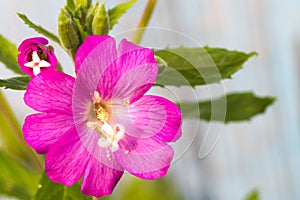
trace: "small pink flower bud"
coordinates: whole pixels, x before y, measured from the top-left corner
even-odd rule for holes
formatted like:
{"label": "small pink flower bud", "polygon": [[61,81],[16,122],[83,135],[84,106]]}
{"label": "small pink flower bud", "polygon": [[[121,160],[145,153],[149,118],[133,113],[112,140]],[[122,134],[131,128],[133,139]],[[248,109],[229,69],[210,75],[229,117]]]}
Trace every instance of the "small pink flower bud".
{"label": "small pink flower bud", "polygon": [[54,70],[58,62],[53,49],[52,47],[47,45],[48,44],[48,40],[44,38],[40,37],[36,37],[34,38],[30,38],[23,41],[18,48],[19,52],[20,52],[18,56],[18,63],[20,66],[22,71],[27,74],[31,76],[36,76],[43,71]]}

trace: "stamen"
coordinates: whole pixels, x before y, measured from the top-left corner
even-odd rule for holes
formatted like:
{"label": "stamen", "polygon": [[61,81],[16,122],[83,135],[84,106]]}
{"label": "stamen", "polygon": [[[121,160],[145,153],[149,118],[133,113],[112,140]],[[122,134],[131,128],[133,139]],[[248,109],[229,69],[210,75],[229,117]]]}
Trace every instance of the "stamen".
{"label": "stamen", "polygon": [[101,101],[101,99],[99,93],[100,92],[94,91],[94,95],[95,103],[100,103]]}
{"label": "stamen", "polygon": [[111,160],[111,151],[108,150],[106,156],[108,159],[109,160]]}
{"label": "stamen", "polygon": [[123,103],[124,106],[128,106],[130,104],[130,100],[128,100]]}
{"label": "stamen", "polygon": [[96,113],[97,119],[103,122],[107,121],[109,119],[109,115],[107,111],[106,111],[100,106],[96,111]]}
{"label": "stamen", "polygon": [[[124,126],[120,124],[116,124],[113,126],[108,123],[109,115],[109,111],[105,110],[106,106],[105,105],[103,101],[102,103],[99,93],[96,91],[94,91],[94,105],[95,113],[97,120],[96,122],[88,122],[87,125],[88,127],[96,129],[100,133],[101,137],[98,141],[98,146],[103,148],[111,146],[110,147],[109,155],[108,153],[106,158],[111,159],[111,157],[110,153],[118,150],[119,146],[118,142],[122,139],[124,138],[125,132]],[[131,102],[127,101],[129,105],[129,103]]]}
{"label": "stamen", "polygon": [[104,122],[108,120],[109,118],[109,114],[103,107],[103,105],[101,105],[101,99],[99,93],[100,92],[94,91],[94,103],[96,115],[97,119],[101,121],[102,122]]}

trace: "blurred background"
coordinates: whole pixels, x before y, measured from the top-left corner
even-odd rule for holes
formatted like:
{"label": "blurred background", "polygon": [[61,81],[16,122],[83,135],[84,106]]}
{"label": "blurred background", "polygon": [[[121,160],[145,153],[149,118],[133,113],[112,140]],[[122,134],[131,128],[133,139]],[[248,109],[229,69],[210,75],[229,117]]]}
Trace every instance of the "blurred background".
{"label": "blurred background", "polygon": [[[169,46],[173,47],[186,46],[201,46],[224,47],[228,49],[248,52],[255,51],[260,54],[244,64],[244,68],[234,75],[232,80],[225,80],[222,86],[226,92],[237,91],[252,91],[261,96],[274,96],[278,99],[275,104],[268,109],[264,115],[260,115],[248,122],[232,123],[223,127],[223,124],[200,122],[199,128],[193,126],[199,122],[189,120],[183,121],[184,136],[175,147],[176,158],[166,178],[155,181],[139,181],[127,173],[115,190],[112,199],[148,199],[155,199],[230,200],[241,199],[249,192],[255,188],[259,191],[262,199],[300,199],[300,143],[299,102],[300,32],[300,1],[294,0],[242,0],[159,0],[149,24],[152,29],[147,30],[141,44],[151,47],[161,48]],[[30,29],[17,17],[16,12],[25,13],[33,21],[52,31],[57,33],[57,20],[59,9],[64,5],[66,1],[56,0],[51,1],[31,0],[23,1],[11,0],[2,2],[0,18],[1,22],[0,33],[18,45],[23,39],[38,35]],[[139,0],[134,6],[119,22],[111,34],[118,36],[130,36],[137,24],[146,4],[147,0]],[[5,90],[4,94],[9,100],[20,124],[23,124],[25,117],[33,111],[26,107],[22,101],[23,92]],[[199,153],[204,137],[208,129],[211,125],[212,142],[221,136],[214,149],[204,158]],[[74,75],[71,60],[65,52],[55,45],[56,49],[56,54],[67,73]],[[197,98],[207,98],[207,88],[197,88]],[[167,88],[181,98],[179,94],[188,93],[186,88]],[[1,78],[9,77],[13,75],[0,63]],[[108,0],[105,8],[110,8],[123,1],[119,0]],[[209,87],[213,97],[220,95],[215,84]],[[163,93],[168,91],[157,90],[153,92]],[[218,134],[214,135],[214,129]]]}

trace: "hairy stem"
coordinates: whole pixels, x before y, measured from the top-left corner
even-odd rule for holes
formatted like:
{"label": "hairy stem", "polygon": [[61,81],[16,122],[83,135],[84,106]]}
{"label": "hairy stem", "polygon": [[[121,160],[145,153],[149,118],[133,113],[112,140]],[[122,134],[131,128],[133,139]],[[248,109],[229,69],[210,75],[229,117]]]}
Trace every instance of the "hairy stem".
{"label": "hairy stem", "polygon": [[4,148],[9,154],[17,159],[23,160],[29,164],[33,165],[37,170],[41,171],[43,170],[43,166],[41,162],[41,161],[37,155],[26,143],[23,138],[23,135],[19,124],[14,114],[9,105],[2,92],[0,90],[0,133],[1,139],[3,142],[3,146]]}
{"label": "hairy stem", "polygon": [[155,5],[157,1],[155,0],[148,0],[148,2],[144,11],[143,14],[142,18],[141,18],[137,27],[137,29],[132,39],[132,40],[135,44],[139,44],[139,43],[141,40],[145,30],[145,28],[147,25],[152,15]]}

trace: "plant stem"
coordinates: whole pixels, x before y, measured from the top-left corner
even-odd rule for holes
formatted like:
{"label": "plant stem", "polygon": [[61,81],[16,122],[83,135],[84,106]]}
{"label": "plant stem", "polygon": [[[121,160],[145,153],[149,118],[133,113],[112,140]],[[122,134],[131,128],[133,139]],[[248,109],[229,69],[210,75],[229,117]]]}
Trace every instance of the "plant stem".
{"label": "plant stem", "polygon": [[147,25],[150,19],[154,9],[156,2],[156,0],[148,0],[148,2],[144,11],[143,14],[142,18],[141,18],[137,27],[137,29],[132,39],[132,40],[135,44],[139,44],[139,43],[141,40],[145,30],[145,28]]}
{"label": "plant stem", "polygon": [[0,90],[0,125],[1,123],[0,129],[1,139],[3,140],[3,144],[9,154],[19,159],[23,159],[27,162],[33,162],[31,163],[37,170],[41,171],[43,170],[43,166],[40,159],[39,158],[35,152],[31,149],[30,148],[23,139],[23,135],[21,129],[17,120],[2,92]]}

